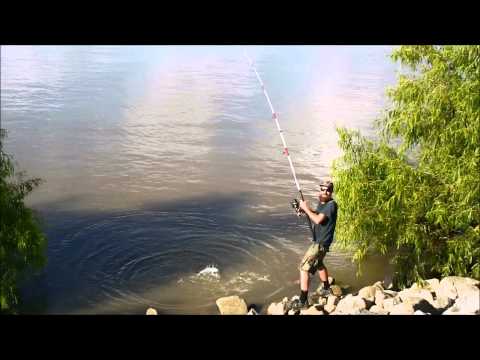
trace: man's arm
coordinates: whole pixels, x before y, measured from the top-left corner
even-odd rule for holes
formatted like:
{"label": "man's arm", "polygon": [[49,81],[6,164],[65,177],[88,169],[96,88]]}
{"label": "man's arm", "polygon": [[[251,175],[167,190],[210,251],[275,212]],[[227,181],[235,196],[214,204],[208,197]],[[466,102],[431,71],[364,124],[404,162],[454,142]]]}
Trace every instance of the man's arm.
{"label": "man's arm", "polygon": [[314,223],[318,225],[319,224],[323,223],[327,217],[322,213],[318,214],[315,212],[311,210],[306,201],[302,200],[300,200],[300,204],[299,205],[301,209],[305,212]]}

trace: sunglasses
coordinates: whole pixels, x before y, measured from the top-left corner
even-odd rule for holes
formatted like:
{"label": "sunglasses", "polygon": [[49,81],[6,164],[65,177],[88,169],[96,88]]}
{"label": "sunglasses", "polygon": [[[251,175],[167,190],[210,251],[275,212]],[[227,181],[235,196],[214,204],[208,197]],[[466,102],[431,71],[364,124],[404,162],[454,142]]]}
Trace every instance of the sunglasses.
{"label": "sunglasses", "polygon": [[320,187],[320,192],[330,192],[328,187]]}

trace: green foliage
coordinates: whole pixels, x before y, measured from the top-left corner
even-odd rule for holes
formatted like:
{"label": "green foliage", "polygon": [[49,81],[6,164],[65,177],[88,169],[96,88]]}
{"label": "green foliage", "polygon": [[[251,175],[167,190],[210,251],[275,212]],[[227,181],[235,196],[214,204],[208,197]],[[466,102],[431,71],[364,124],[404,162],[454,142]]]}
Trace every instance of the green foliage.
{"label": "green foliage", "polygon": [[30,270],[40,269],[45,263],[44,251],[46,244],[46,240],[31,209],[27,208],[24,203],[24,198],[40,183],[40,179],[25,179],[25,174],[21,172],[16,174],[11,156],[3,152],[2,143],[6,132],[0,128],[0,312],[14,312],[15,307],[18,303],[18,296],[17,285]]}
{"label": "green foliage", "polygon": [[378,140],[368,139],[356,131],[337,129],[340,137],[339,143],[344,155],[333,163],[333,174],[336,184],[336,198],[340,208],[337,230],[337,243],[343,248],[354,251],[354,260],[360,263],[370,251],[390,255],[395,266],[395,284],[402,287],[429,277],[454,275],[480,278],[480,195],[479,170],[480,140],[480,46],[404,46],[394,51],[391,58],[410,68],[409,74],[400,74],[396,87],[388,91],[391,104],[381,119],[377,120]]}

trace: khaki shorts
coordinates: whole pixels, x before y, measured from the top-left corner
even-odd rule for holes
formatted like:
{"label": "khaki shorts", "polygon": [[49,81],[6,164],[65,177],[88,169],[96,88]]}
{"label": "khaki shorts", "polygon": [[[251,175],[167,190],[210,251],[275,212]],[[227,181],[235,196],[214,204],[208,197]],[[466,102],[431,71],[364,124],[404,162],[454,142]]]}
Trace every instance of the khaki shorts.
{"label": "khaki shorts", "polygon": [[304,256],[299,266],[299,270],[308,272],[314,275],[317,270],[321,270],[325,268],[323,262],[324,256],[325,258],[326,253],[322,245],[314,243],[309,247]]}

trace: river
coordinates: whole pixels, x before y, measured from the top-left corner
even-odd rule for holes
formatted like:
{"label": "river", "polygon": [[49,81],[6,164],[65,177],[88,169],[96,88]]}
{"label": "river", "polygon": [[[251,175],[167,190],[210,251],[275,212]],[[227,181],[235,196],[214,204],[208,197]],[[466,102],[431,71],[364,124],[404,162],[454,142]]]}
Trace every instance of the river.
{"label": "river", "polygon": [[[318,180],[329,173],[332,160],[340,155],[335,126],[345,126],[369,132],[386,103],[385,87],[395,84],[395,65],[389,58],[391,46],[1,46],[1,125],[8,133],[4,148],[30,176],[42,178],[45,182],[27,198],[27,204],[37,211],[48,239],[47,264],[43,271],[22,285],[22,312],[36,314],[142,314],[151,305],[162,314],[216,314],[215,300],[221,296],[238,295],[255,304],[265,304],[298,293],[298,263],[309,243],[309,233],[304,219],[294,215],[290,202],[298,196],[278,132],[259,84],[244,55],[245,48],[262,77],[279,117],[300,184],[307,199],[315,206]],[[331,274],[339,281],[357,287],[382,279],[388,269],[387,259],[369,258],[361,277],[354,276],[356,269],[346,253],[333,249],[324,260]],[[197,274],[209,264],[219,269],[219,277],[202,277]],[[312,287],[319,286],[316,277]]]}

